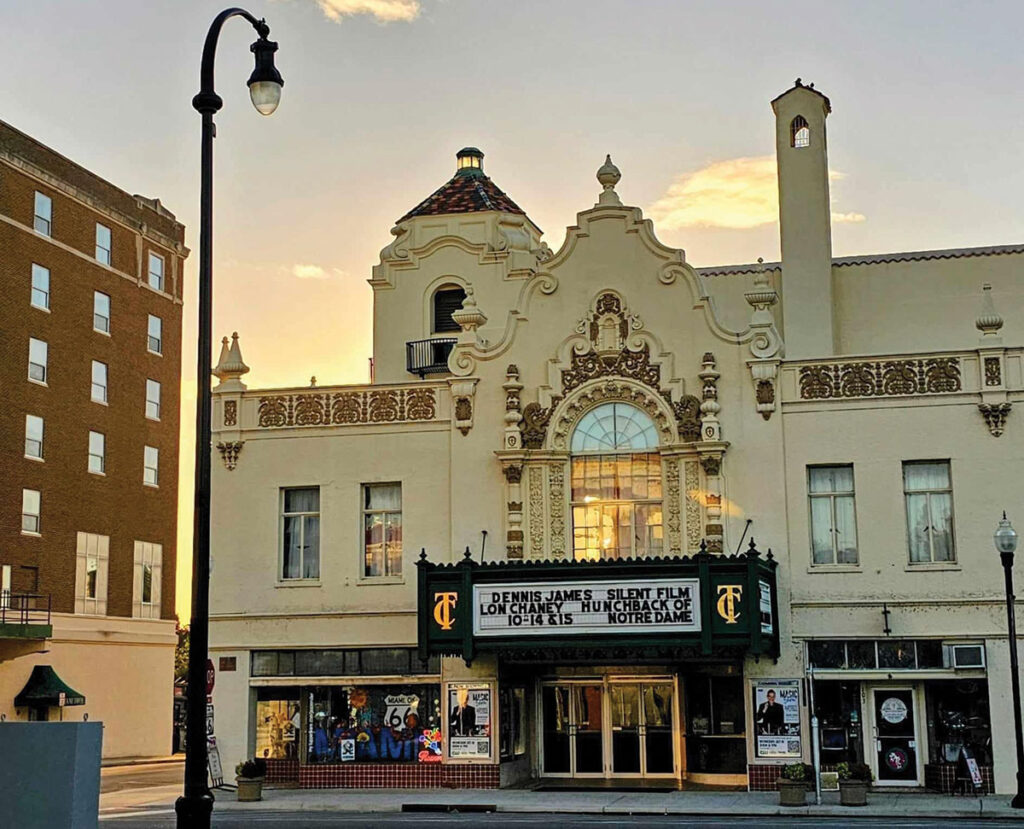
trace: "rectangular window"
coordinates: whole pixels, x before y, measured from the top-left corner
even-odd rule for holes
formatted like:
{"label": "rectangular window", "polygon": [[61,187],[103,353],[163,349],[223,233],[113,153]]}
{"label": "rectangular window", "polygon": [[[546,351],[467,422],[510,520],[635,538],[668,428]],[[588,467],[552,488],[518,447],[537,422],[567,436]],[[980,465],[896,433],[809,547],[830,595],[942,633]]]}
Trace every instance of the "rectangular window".
{"label": "rectangular window", "polygon": [[282,489],[282,558],[281,579],[319,579],[320,497],[319,487],[296,489]]}
{"label": "rectangular window", "polygon": [[402,576],[402,541],[401,484],[389,484],[368,484],[363,486],[364,548],[364,577]]}
{"label": "rectangular window", "polygon": [[44,194],[36,191],[34,203],[34,229],[43,235],[50,236],[52,228],[52,202],[50,198]]}
{"label": "rectangular window", "polygon": [[41,309],[46,310],[50,310],[50,271],[46,267],[33,263],[31,271],[31,297],[30,301],[32,306]]}
{"label": "rectangular window", "polygon": [[157,381],[151,379],[147,379],[146,384],[146,417],[153,420],[160,420],[161,406],[161,384]]}
{"label": "rectangular window", "polygon": [[150,252],[148,259],[148,284],[153,288],[160,291],[164,291],[164,259],[160,255]]}
{"label": "rectangular window", "polygon": [[144,446],[144,483],[154,487],[158,486],[159,478],[159,452],[158,448],[148,446]]}
{"label": "rectangular window", "polygon": [[92,401],[105,404],[108,402],[108,368],[106,364],[98,361],[92,360],[92,373],[91,396]]}
{"label": "rectangular window", "polygon": [[105,474],[105,437],[103,433],[89,431],[89,438],[88,470],[92,473],[97,474]]}
{"label": "rectangular window", "polygon": [[909,553],[910,563],[947,563],[956,561],[950,462],[945,460],[904,462],[903,470]]}
{"label": "rectangular window", "polygon": [[160,618],[162,562],[162,545],[136,540],[134,551],[133,616],[139,618]]}
{"label": "rectangular window", "polygon": [[27,414],[25,421],[25,456],[32,458],[43,459],[44,422],[42,417]]}
{"label": "rectangular window", "polygon": [[97,222],[96,227],[95,254],[95,258],[100,262],[107,265],[111,265],[111,229]]}
{"label": "rectangular window", "polygon": [[23,489],[22,522],[22,533],[39,534],[41,531],[41,496],[39,491],[28,489]]}
{"label": "rectangular window", "polygon": [[28,378],[43,384],[47,383],[48,367],[48,347],[45,341],[30,338],[29,352]]}
{"label": "rectangular window", "polygon": [[109,536],[78,531],[76,546],[76,577],[75,612],[81,614],[106,615],[109,554]]}
{"label": "rectangular window", "polygon": [[162,319],[153,315],[148,315],[148,350],[153,353],[158,354],[162,354]]}
{"label": "rectangular window", "polygon": [[95,290],[94,295],[94,309],[93,320],[94,330],[102,333],[109,334],[111,326],[110,314],[111,312],[111,298],[106,294]]}
{"label": "rectangular window", "polygon": [[812,560],[814,565],[847,564],[857,565],[858,558],[853,468],[852,465],[808,467],[808,486],[811,527]]}

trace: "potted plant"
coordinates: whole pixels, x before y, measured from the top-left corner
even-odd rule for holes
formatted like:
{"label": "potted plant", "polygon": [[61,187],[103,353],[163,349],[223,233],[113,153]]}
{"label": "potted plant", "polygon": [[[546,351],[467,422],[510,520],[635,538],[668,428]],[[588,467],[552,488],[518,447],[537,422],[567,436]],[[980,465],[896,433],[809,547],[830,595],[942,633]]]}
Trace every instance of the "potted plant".
{"label": "potted plant", "polygon": [[237,800],[242,802],[262,801],[262,786],[266,771],[266,761],[261,758],[255,758],[239,763],[236,767]]}
{"label": "potted plant", "polygon": [[806,805],[806,795],[809,782],[813,773],[812,768],[801,762],[786,765],[782,770],[781,775],[777,781],[777,785],[780,797],[778,802],[783,806],[801,806]]}
{"label": "potted plant", "polygon": [[870,767],[862,763],[848,763],[844,762],[838,764],[836,768],[839,778],[840,804],[846,806],[866,806],[868,788],[873,779]]}

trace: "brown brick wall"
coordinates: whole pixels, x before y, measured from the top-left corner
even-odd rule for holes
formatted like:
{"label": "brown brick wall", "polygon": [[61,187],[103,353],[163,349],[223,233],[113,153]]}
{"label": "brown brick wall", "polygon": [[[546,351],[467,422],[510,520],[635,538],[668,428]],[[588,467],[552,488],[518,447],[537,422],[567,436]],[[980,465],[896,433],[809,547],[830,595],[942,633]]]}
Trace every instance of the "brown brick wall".
{"label": "brown brick wall", "polygon": [[[134,540],[163,544],[161,616],[174,616],[182,305],[138,283],[139,265],[145,278],[145,252],[150,246],[164,254],[168,289],[181,295],[180,272],[186,250],[169,248],[170,240],[148,238],[139,231],[148,219],[183,242],[183,228],[103,181],[80,201],[58,185],[48,186],[0,156],[0,356],[0,564],[13,564],[13,588],[52,594],[54,611],[74,611],[76,532],[81,531],[110,536],[107,614],[132,616]],[[90,183],[91,174],[39,145],[30,144],[32,160],[77,187]],[[21,489],[37,489],[42,493],[41,538],[21,534]],[[31,336],[49,343],[47,388],[27,381],[28,341]],[[45,420],[44,463],[24,458],[24,415],[41,415]],[[53,239],[72,251],[31,231],[35,189],[53,199]],[[31,263],[50,268],[50,314],[30,306]],[[106,476],[87,472],[89,430],[106,434]],[[111,336],[92,331],[94,289],[111,296]],[[93,261],[97,220],[112,229],[112,267],[128,278]],[[109,406],[91,402],[91,360],[108,363]],[[160,488],[143,486],[143,447],[148,444],[160,448]],[[137,225],[126,225],[95,207],[100,196],[114,192],[117,212],[136,208]],[[147,315],[153,313],[163,319],[163,357],[147,352]],[[145,418],[145,390],[147,378],[161,382],[161,421]],[[0,124],[0,152],[11,150],[6,125]]]}

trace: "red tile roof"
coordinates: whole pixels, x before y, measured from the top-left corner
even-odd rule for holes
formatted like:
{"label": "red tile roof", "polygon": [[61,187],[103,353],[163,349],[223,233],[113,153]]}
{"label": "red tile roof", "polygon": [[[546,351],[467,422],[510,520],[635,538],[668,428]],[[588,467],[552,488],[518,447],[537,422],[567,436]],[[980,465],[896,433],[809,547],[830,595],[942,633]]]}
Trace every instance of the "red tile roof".
{"label": "red tile roof", "polygon": [[525,215],[524,211],[486,176],[481,174],[474,175],[457,175],[398,220],[398,223],[417,216],[492,211]]}

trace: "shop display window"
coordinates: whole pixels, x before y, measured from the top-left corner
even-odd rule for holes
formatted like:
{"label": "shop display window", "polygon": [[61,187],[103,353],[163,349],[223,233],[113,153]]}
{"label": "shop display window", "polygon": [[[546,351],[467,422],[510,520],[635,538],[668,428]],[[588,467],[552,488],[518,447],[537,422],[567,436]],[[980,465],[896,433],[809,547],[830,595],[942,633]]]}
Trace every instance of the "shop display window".
{"label": "shop display window", "polygon": [[255,756],[260,758],[279,759],[294,759],[298,757],[298,738],[301,732],[300,711],[300,693],[298,688],[277,689],[273,688],[259,688],[257,692],[255,715]]}
{"label": "shop display window", "polygon": [[964,680],[934,680],[925,682],[926,711],[929,734],[929,759],[932,764],[957,763],[960,759],[964,749],[983,766],[992,764],[991,727],[987,681],[982,679]]}
{"label": "shop display window", "polygon": [[526,754],[525,687],[504,687],[500,690],[499,697],[501,711],[500,734],[500,755],[502,760],[511,759]]}
{"label": "shop display window", "polygon": [[694,676],[685,680],[684,694],[687,710],[687,767],[691,772],[706,773],[744,773],[746,769],[745,719],[743,681],[741,677],[720,677]]}
{"label": "shop display window", "polygon": [[306,761],[310,763],[358,763],[441,762],[441,713],[439,685],[366,685],[340,687],[315,687],[305,689],[307,712],[304,737]]}
{"label": "shop display window", "polygon": [[912,640],[887,639],[883,640],[812,640],[807,643],[808,660],[814,668],[825,670],[849,669],[854,670],[913,670],[940,669],[944,667],[942,642],[938,640]]}
{"label": "shop display window", "polygon": [[440,658],[434,654],[425,662],[420,660],[415,649],[405,648],[380,649],[376,648],[357,649],[318,649],[253,651],[251,658],[252,676],[260,677],[279,676],[378,676],[440,673]]}
{"label": "shop display window", "polygon": [[814,682],[814,700],[815,712],[819,719],[822,764],[830,766],[841,762],[852,763],[865,762],[862,739],[862,715],[860,705],[860,682],[818,681]]}

